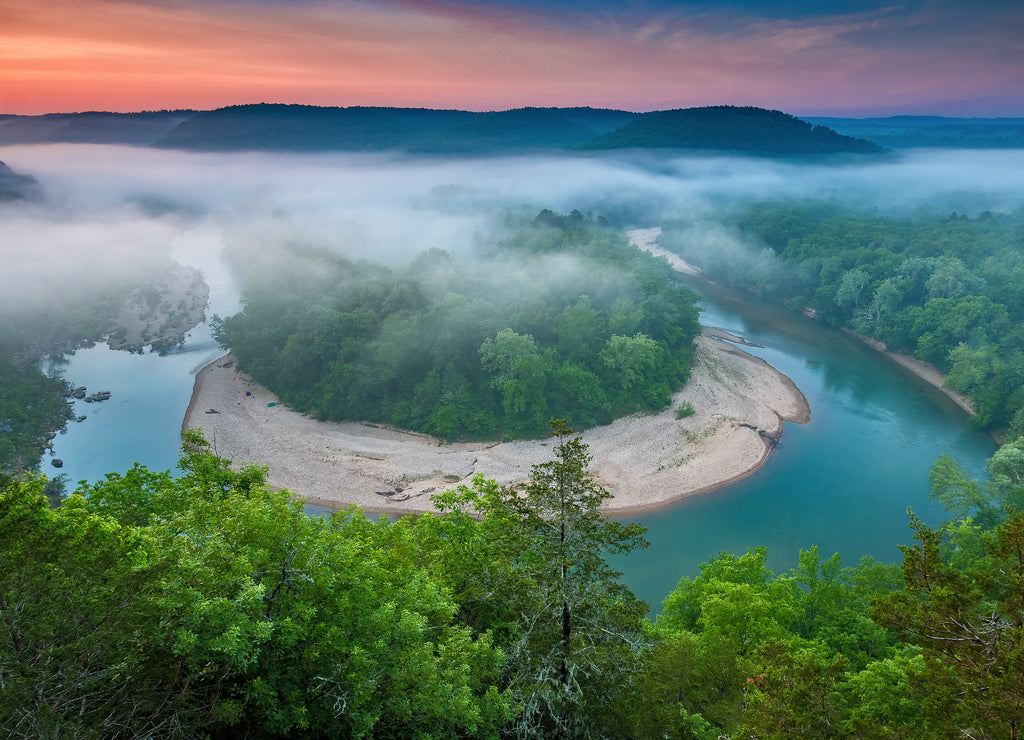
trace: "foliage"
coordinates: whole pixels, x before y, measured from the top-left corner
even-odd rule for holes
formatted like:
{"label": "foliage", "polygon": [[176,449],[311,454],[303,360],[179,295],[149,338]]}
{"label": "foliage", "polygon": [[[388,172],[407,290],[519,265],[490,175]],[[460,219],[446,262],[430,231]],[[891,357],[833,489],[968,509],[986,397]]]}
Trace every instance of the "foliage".
{"label": "foliage", "polygon": [[338,514],[328,520],[310,517],[283,492],[270,492],[258,467],[234,473],[193,434],[183,456],[184,476],[177,478],[139,468],[78,491],[57,509],[47,509],[39,481],[13,482],[3,490],[0,542],[0,612],[0,726],[9,737],[37,737],[55,734],[112,737],[270,736],[309,733],[346,737],[494,736],[512,715],[509,698],[495,687],[503,659],[487,635],[476,635],[452,619],[456,609],[447,589],[401,554],[419,547],[407,531],[365,519],[357,510]]}
{"label": "foliage", "polygon": [[622,585],[604,557],[645,546],[642,527],[604,519],[599,508],[610,495],[594,480],[586,447],[563,422],[554,422],[555,454],[518,487],[484,479],[435,496],[438,513],[374,523],[354,508],[325,519],[307,516],[286,492],[269,491],[262,467],[230,468],[195,431],[185,435],[178,477],[137,467],[80,489],[56,508],[49,507],[43,478],[0,479],[0,732],[9,737],[409,737],[850,738],[1017,737],[1023,724],[1024,518],[1018,507],[1024,479],[1019,440],[990,458],[990,481],[976,483],[947,455],[934,464],[932,490],[958,517],[936,529],[910,517],[918,544],[905,547],[902,569],[865,558],[853,568],[810,547],[787,574],[770,571],[765,548],[716,556],[669,594],[654,625],[641,619],[647,607]]}
{"label": "foliage", "polygon": [[676,418],[681,420],[695,414],[696,412],[691,402],[687,401],[682,401],[676,409]]}
{"label": "foliage", "polygon": [[46,374],[33,367],[21,369],[0,357],[0,472],[16,473],[37,468],[41,453],[50,438],[71,418],[72,410],[67,400],[70,388],[59,374]]}
{"label": "foliage", "polygon": [[551,417],[565,418],[581,428],[607,422],[628,412],[661,410],[689,375],[698,327],[694,293],[677,284],[667,263],[631,247],[623,235],[576,211],[566,217],[545,210],[532,220],[513,220],[503,240],[459,261],[436,248],[420,255],[401,271],[312,251],[271,259],[264,269],[249,264],[242,313],[215,322],[217,339],[237,356],[239,367],[273,390],[289,405],[323,419],[376,421],[425,432],[444,439],[542,436]]}
{"label": "foliage", "polygon": [[847,737],[825,727],[855,722],[851,712],[860,705],[852,687],[869,686],[868,675],[881,660],[899,659],[891,635],[868,618],[869,596],[898,587],[894,568],[866,559],[854,568],[843,568],[837,554],[823,560],[815,547],[800,552],[799,566],[788,574],[776,575],[766,568],[767,551],[756,547],[739,556],[725,553],[702,565],[697,579],[684,578],[668,597],[653,629],[654,647],[638,685],[632,734],[637,737],[703,738],[729,734],[760,737]]}
{"label": "foliage", "polygon": [[975,562],[969,570],[959,569],[942,558],[942,532],[924,525],[916,516],[910,520],[918,545],[903,548],[905,590],[878,602],[878,620],[899,629],[908,639],[923,647],[926,666],[913,688],[927,698],[922,703],[922,715],[934,725],[971,728],[971,734],[987,737],[1017,737],[1024,726],[1024,649],[1024,514],[1009,510],[1007,517],[984,537],[985,557]]}
{"label": "foliage", "polygon": [[[477,529],[488,549],[482,573],[473,572],[473,582],[494,584],[485,601],[506,605],[478,624],[478,629],[491,626],[506,637],[499,641],[507,657],[503,679],[522,710],[506,733],[515,737],[590,737],[604,735],[617,720],[615,710],[622,711],[626,688],[639,670],[646,645],[640,622],[648,607],[617,580],[620,574],[609,567],[604,556],[648,546],[641,526],[610,521],[599,510],[611,494],[597,484],[588,468],[590,458],[585,445],[563,421],[551,423],[557,442],[552,461],[535,466],[525,487],[501,487],[482,479],[436,500],[448,517],[471,508],[484,516]],[[495,580],[496,564],[501,576]]]}
{"label": "foliage", "polygon": [[755,247],[727,250],[686,237],[687,223],[665,228],[662,242],[702,268],[709,277],[736,285],[799,309],[810,309],[818,319],[870,336],[892,349],[929,362],[947,374],[945,385],[969,397],[977,413],[971,423],[986,430],[1008,430],[1011,437],[1024,434],[1024,282],[1024,258],[1020,255],[1024,212],[997,214],[985,211],[972,218],[955,213],[941,217],[925,212],[902,219],[847,211],[830,202],[765,202],[741,209],[728,220]]}

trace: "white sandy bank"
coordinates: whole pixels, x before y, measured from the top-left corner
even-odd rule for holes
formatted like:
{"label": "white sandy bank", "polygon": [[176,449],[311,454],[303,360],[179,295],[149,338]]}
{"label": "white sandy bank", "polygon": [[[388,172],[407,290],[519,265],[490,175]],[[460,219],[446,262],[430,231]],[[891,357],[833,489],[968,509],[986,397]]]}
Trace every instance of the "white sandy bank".
{"label": "white sandy bank", "polygon": [[[356,503],[369,512],[399,513],[431,510],[430,494],[468,481],[479,471],[503,484],[527,479],[531,466],[551,459],[551,440],[441,444],[429,436],[364,424],[321,422],[275,404],[277,397],[236,370],[228,355],[200,371],[182,428],[201,428],[219,455],[232,459],[236,464],[251,462],[269,466],[269,482],[273,487],[286,488],[310,502],[337,508]],[[722,332],[706,331],[697,341],[696,361],[690,382],[674,396],[671,408],[659,414],[631,416],[581,434],[593,457],[592,467],[600,482],[615,495],[606,509],[611,512],[637,511],[661,506],[689,495],[706,492],[751,474],[763,465],[782,430],[782,420],[806,422],[810,414],[805,397],[784,374],[722,339]],[[681,420],[676,419],[675,407],[688,400],[698,413]]]}

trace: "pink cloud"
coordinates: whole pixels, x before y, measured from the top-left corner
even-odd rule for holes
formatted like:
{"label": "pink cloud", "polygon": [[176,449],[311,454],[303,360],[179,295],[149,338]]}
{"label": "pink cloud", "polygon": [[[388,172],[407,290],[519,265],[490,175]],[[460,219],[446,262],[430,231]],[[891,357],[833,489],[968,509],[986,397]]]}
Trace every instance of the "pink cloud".
{"label": "pink cloud", "polygon": [[[673,13],[635,20],[594,15],[572,26],[536,16],[460,8],[441,3],[336,2],[271,4],[129,3],[106,0],[50,0],[44,13],[34,0],[0,0],[0,113],[96,109],[208,108],[244,102],[291,102],[325,105],[384,105],[500,109],[530,105],[587,105],[644,110],[720,103],[747,104],[801,111],[905,105],[908,109],[966,97],[1024,96],[1020,76],[994,53],[938,54],[912,35],[905,43],[876,43],[878,39],[900,38],[887,14],[789,21],[737,17],[713,27]],[[964,38],[961,51],[978,45]],[[1021,51],[1002,51],[1017,59]]]}

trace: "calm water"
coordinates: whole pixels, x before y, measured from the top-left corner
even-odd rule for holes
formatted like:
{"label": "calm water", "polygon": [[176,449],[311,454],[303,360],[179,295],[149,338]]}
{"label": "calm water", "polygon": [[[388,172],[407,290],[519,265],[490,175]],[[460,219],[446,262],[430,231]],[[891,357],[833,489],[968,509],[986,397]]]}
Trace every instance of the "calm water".
{"label": "calm water", "polygon": [[88,417],[83,423],[70,422],[66,432],[54,439],[54,456],[65,463],[59,471],[49,465],[49,456],[44,457],[42,468],[48,475],[63,473],[67,476],[69,491],[80,480],[97,481],[110,471],[123,472],[137,461],[154,470],[174,469],[177,464],[181,425],[189,402],[196,372],[224,352],[210,337],[208,328],[204,325],[192,331],[184,348],[162,357],[155,354],[134,355],[108,349],[104,344],[78,351],[67,362],[58,364],[73,385],[87,387],[89,393],[102,390],[112,391],[110,400],[98,403],[75,402],[75,414]]}
{"label": "calm water", "polygon": [[928,499],[928,469],[941,452],[950,451],[975,477],[985,476],[985,461],[996,448],[989,435],[967,429],[963,412],[941,393],[860,342],[790,312],[723,293],[705,285],[693,285],[704,295],[702,324],[725,328],[765,347],[748,349],[791,377],[809,400],[812,420],[805,426],[786,422],[782,440],[765,467],[740,483],[637,518],[649,528],[650,548],[615,561],[634,592],[659,612],[662,600],[682,576],[696,576],[702,563],[722,551],[741,553],[758,543],[768,546],[769,566],[778,573],[796,565],[799,550],[817,544],[824,557],[838,551],[846,564],[853,565],[865,554],[889,563],[901,560],[897,545],[911,542],[907,513],[908,506],[930,523],[943,520],[943,510]]}
{"label": "calm water", "polygon": [[[791,377],[807,397],[813,414],[808,425],[786,424],[780,444],[763,470],[733,486],[639,517],[649,529],[650,548],[615,562],[634,591],[658,612],[661,601],[682,576],[696,575],[699,564],[721,551],[740,552],[759,543],[769,546],[769,566],[779,572],[795,565],[799,549],[816,543],[825,555],[838,551],[849,565],[866,553],[888,562],[899,560],[897,545],[910,541],[906,512],[909,506],[928,521],[940,521],[942,513],[928,498],[927,469],[943,451],[950,451],[974,475],[983,476],[985,459],[996,449],[988,435],[967,429],[963,413],[939,392],[860,343],[798,315],[695,285],[704,294],[702,322],[726,329],[763,345],[763,349],[748,348]],[[123,471],[137,460],[158,471],[176,467],[180,426],[197,370],[220,354],[205,325],[194,330],[183,350],[168,356],[134,356],[100,347],[78,352],[65,367],[71,383],[113,392],[110,402],[78,405],[78,412],[89,417],[55,439],[56,456],[62,458],[70,481],[99,480],[107,471]],[[231,313],[234,294],[230,290],[210,312]],[[224,294],[224,276],[215,279],[214,297]],[[190,265],[203,262],[201,256],[178,255]]]}
{"label": "calm water", "polygon": [[[191,331],[182,347],[162,357],[155,354],[134,355],[99,345],[79,351],[57,366],[63,369],[66,378],[73,386],[86,386],[89,393],[104,390],[112,391],[110,400],[99,403],[75,402],[75,414],[88,417],[83,423],[69,422],[66,432],[54,438],[54,456],[64,461],[64,467],[58,471],[49,464],[50,456],[45,456],[41,469],[49,475],[64,473],[67,477],[69,491],[81,480],[98,481],[108,472],[122,472],[138,462],[154,470],[173,470],[177,467],[181,426],[192,392],[195,376],[200,369],[225,353],[213,339],[209,326],[203,323]],[[201,270],[211,290],[207,315],[229,315],[239,310],[239,294],[237,286],[220,256],[223,245],[219,230],[202,223],[176,238],[170,258]]]}

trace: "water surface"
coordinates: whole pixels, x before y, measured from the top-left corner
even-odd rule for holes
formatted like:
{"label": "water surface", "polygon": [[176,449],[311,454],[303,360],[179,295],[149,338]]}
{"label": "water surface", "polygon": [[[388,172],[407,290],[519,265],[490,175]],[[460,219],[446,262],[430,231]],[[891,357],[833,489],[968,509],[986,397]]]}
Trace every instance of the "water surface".
{"label": "water surface", "polygon": [[[848,565],[866,554],[891,563],[900,558],[897,545],[911,541],[906,511],[910,507],[927,521],[940,522],[943,513],[928,497],[928,468],[943,451],[950,451],[974,476],[984,476],[984,462],[996,447],[988,435],[968,429],[965,414],[940,392],[860,342],[799,315],[697,282],[693,287],[702,293],[702,322],[740,335],[764,347],[748,349],[791,377],[808,398],[812,418],[806,426],[786,422],[782,440],[764,468],[742,482],[638,517],[649,529],[650,548],[616,560],[629,586],[657,612],[661,601],[682,576],[696,576],[699,564],[722,551],[738,553],[761,543],[769,548],[769,565],[778,572],[795,566],[799,550],[817,544],[825,556],[838,551]],[[221,354],[205,324],[192,331],[184,348],[165,357],[114,352],[101,346],[77,352],[66,365],[65,374],[73,384],[112,392],[111,401],[77,405],[76,411],[89,417],[55,439],[55,455],[63,459],[69,480],[99,480],[108,471],[123,471],[137,461],[157,470],[174,469],[177,462],[180,428],[197,370]],[[219,313],[230,313],[236,293],[222,304]]]}
{"label": "water surface", "polygon": [[739,483],[638,517],[647,527],[651,548],[615,560],[634,592],[659,612],[661,601],[682,576],[695,577],[701,563],[724,551],[739,553],[759,544],[768,546],[769,566],[777,572],[796,566],[799,550],[817,544],[824,557],[838,551],[846,564],[853,565],[865,554],[889,563],[901,560],[898,545],[911,542],[907,508],[933,524],[944,519],[942,509],[929,499],[928,469],[943,451],[951,452],[972,475],[984,477],[986,459],[996,448],[991,436],[968,428],[964,413],[941,392],[857,340],[792,312],[698,282],[692,286],[702,294],[702,324],[724,328],[764,347],[747,349],[791,377],[808,399],[812,419],[805,425],[785,422],[782,440],[763,469]]}

